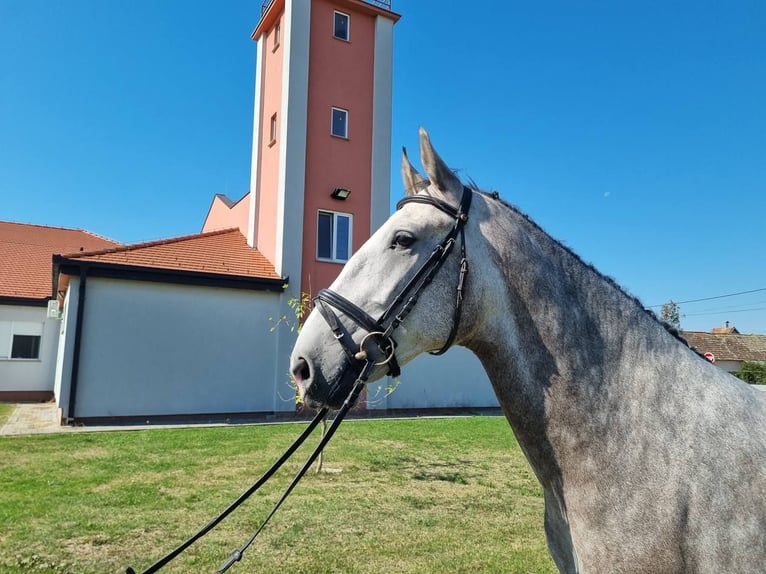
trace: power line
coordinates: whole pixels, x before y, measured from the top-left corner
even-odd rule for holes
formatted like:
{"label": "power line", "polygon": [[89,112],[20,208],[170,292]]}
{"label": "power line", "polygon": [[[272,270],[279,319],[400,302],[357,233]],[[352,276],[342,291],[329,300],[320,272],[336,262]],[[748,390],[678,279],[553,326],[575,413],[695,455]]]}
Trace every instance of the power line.
{"label": "power line", "polygon": [[728,310],[732,310],[736,311],[742,309],[742,305],[761,305],[766,304],[766,300],[760,299],[761,300],[751,301],[747,303],[743,303],[728,305],[724,305],[716,304],[712,307],[706,306],[706,308],[700,309],[696,311],[696,313],[715,312],[723,312]]}
{"label": "power line", "polygon": [[682,317],[702,316],[715,315],[727,315],[733,313],[750,312],[755,311],[766,310],[766,307],[761,307],[757,308],[741,309],[727,311],[707,312],[681,314]]}
{"label": "power line", "polygon": [[[677,305],[684,304],[700,302],[724,298],[747,294],[759,292],[766,291],[766,287],[762,288],[744,291],[728,294],[696,299],[683,301],[674,301]],[[654,305],[647,307],[649,308],[662,307],[665,303],[662,304]]]}

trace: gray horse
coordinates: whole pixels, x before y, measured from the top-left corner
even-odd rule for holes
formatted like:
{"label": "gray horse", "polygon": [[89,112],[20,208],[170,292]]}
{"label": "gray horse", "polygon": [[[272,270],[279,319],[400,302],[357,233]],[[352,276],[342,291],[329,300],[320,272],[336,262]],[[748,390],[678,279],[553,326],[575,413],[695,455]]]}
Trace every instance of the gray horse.
{"label": "gray horse", "polygon": [[[407,201],[353,256],[330,289],[351,303],[339,309],[335,337],[317,308],[311,312],[295,344],[290,367],[304,401],[312,407],[337,406],[359,371],[353,355],[335,338],[361,345],[373,327],[361,325],[356,308],[369,317],[385,316],[399,293],[456,224],[455,215],[442,206],[458,207],[465,193],[472,194],[470,212],[453,250],[396,330],[384,334],[392,343],[368,352],[395,358],[402,365],[424,352],[442,348],[454,329],[454,343],[474,351],[488,374],[500,404],[544,492],[544,523],[550,552],[561,573],[766,572],[766,396],[704,360],[618,286],[495,195],[465,188],[434,150],[426,133],[420,130],[420,151],[427,178],[418,174],[403,154],[402,171],[407,194],[438,201]],[[461,273],[457,249],[463,243],[470,266],[462,294],[462,313],[456,314],[455,288]],[[391,364],[374,366],[369,381],[384,376]]]}

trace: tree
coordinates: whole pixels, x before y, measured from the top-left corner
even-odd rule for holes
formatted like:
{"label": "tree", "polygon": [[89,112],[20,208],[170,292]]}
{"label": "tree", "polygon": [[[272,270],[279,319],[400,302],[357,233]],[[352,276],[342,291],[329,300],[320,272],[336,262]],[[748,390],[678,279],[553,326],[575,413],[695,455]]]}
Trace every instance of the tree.
{"label": "tree", "polygon": [[663,321],[675,329],[679,331],[681,330],[680,315],[680,307],[672,300],[667,303],[663,304],[661,310],[661,320]]}

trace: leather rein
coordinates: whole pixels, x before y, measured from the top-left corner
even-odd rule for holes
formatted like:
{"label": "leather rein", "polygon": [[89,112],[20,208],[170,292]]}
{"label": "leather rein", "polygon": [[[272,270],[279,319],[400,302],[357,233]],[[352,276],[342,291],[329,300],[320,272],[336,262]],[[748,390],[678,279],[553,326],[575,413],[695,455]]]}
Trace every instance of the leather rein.
{"label": "leather rein", "polygon": [[[357,378],[336,416],[316,447],[270,512],[247,541],[233,552],[215,573],[222,574],[242,558],[245,551],[251,545],[327,444],[350,409],[354,406],[374,367],[387,364],[390,376],[399,376],[400,370],[395,354],[396,343],[392,336],[416,304],[421,293],[431,282],[451,252],[459,234],[461,246],[461,261],[452,328],[443,346],[430,354],[442,355],[454,342],[461,316],[464,283],[468,268],[466,256],[464,231],[473,192],[465,186],[460,204],[457,208],[428,195],[407,196],[398,202],[397,210],[407,203],[421,203],[434,206],[454,218],[454,225],[443,241],[437,244],[427,260],[408,282],[377,321],[356,305],[329,289],[321,290],[315,300],[315,305],[329,325],[357,373]],[[159,570],[214,528],[256,491],[283,465],[328,414],[329,408],[321,408],[309,425],[279,459],[247,490],[223,511],[191,537],[140,573],[151,574]],[[329,307],[333,306],[368,332],[357,347],[338,318]],[[371,359],[365,347],[368,341],[375,343],[386,358],[380,362]],[[136,574],[136,570],[128,566],[125,574]]]}
{"label": "leather rein", "polygon": [[[429,257],[395,297],[379,319],[375,320],[361,308],[337,293],[329,289],[321,289],[314,300],[314,304],[326,321],[349,360],[349,365],[358,369],[369,360],[368,342],[374,342],[385,358],[372,364],[376,366],[388,365],[388,376],[397,377],[401,372],[396,356],[396,342],[393,337],[394,331],[400,326],[417,302],[420,296],[441,268],[452,251],[459,235],[461,260],[451,331],[441,348],[429,354],[440,355],[446,352],[454,342],[461,318],[463,294],[468,267],[464,229],[467,221],[473,193],[469,188],[464,186],[460,203],[457,208],[430,195],[414,195],[403,198],[397,204],[397,210],[409,203],[429,204],[454,218],[454,224],[445,238],[435,246]],[[338,310],[367,332],[361,342],[357,345],[332,308]],[[333,388],[330,392],[331,397],[338,389]]]}

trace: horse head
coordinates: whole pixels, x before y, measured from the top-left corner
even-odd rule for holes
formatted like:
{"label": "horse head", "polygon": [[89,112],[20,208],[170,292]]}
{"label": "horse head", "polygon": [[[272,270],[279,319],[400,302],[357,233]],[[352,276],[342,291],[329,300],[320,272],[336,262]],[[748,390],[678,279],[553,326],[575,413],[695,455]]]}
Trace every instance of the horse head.
{"label": "horse head", "polygon": [[481,274],[473,270],[467,275],[465,256],[466,243],[473,258],[480,243],[471,239],[477,234],[484,207],[481,195],[464,186],[433,148],[427,133],[420,129],[420,155],[426,176],[421,175],[411,164],[404,150],[402,157],[402,175],[406,196],[400,203],[400,207],[351,258],[328,290],[321,292],[299,335],[291,356],[291,372],[301,397],[308,406],[316,408],[323,406],[338,407],[359,375],[364,358],[371,361],[368,381],[379,379],[387,373],[396,375],[399,367],[425,352],[444,351],[451,343],[460,344],[475,325],[480,289],[477,285]]}

